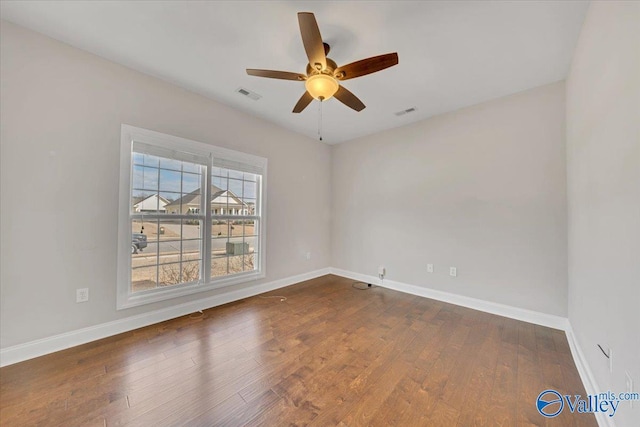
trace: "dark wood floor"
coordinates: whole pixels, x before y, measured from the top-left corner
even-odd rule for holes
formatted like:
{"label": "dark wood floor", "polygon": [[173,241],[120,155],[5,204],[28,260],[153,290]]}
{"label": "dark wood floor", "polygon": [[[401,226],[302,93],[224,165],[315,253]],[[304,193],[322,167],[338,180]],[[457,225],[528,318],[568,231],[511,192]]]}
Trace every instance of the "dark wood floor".
{"label": "dark wood floor", "polygon": [[255,297],[208,310],[199,318],[186,316],[0,369],[0,419],[2,426],[27,425],[102,426],[122,425],[143,426],[332,425],[461,426],[597,426],[593,415],[573,415],[565,411],[555,419],[544,419],[534,407],[538,393],[550,387],[566,394],[585,394],[563,332],[381,288],[360,291],[352,288],[352,281],[329,275],[264,295],[284,295],[287,299]]}

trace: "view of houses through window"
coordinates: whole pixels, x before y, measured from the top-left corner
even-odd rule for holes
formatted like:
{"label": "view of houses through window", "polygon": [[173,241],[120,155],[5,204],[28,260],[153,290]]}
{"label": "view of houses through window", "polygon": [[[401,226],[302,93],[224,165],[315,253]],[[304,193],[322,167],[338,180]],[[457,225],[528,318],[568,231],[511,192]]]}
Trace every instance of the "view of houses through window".
{"label": "view of houses through window", "polygon": [[[260,218],[256,209],[261,183],[259,175],[222,167],[213,167],[207,164],[137,152],[133,151],[132,158],[131,210],[131,292],[133,293],[182,284],[210,282],[220,278],[256,271],[258,267],[259,234]],[[206,201],[202,194],[207,194]]]}

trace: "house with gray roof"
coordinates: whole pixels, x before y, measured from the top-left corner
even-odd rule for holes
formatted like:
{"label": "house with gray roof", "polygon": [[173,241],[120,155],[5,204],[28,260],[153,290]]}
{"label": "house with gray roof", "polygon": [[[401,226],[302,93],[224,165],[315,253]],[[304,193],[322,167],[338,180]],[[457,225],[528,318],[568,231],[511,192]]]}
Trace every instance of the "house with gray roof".
{"label": "house with gray roof", "polygon": [[[248,215],[253,214],[254,205],[244,202],[231,191],[219,189],[218,187],[212,186],[211,205],[211,213],[214,215]],[[168,214],[200,214],[201,200],[200,188],[164,206]]]}
{"label": "house with gray roof", "polygon": [[148,196],[135,197],[132,201],[132,208],[133,212],[137,213],[154,212],[166,212],[165,206],[169,204],[169,200],[163,197],[156,194],[152,194]]}

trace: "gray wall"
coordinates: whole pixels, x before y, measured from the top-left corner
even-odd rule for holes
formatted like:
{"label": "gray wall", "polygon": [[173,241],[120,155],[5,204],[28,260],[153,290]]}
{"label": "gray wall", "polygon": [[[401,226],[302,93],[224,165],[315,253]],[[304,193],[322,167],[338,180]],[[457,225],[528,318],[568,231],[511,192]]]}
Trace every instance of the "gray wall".
{"label": "gray wall", "polygon": [[[267,281],[331,266],[376,276],[378,264],[386,265],[389,279],[571,318],[575,334],[601,390],[624,391],[624,371],[628,370],[640,385],[640,64],[639,3],[593,3],[590,8],[566,87],[567,141],[565,153],[565,84],[546,86],[334,147],[328,147],[169,84],[125,68],[2,21],[0,70],[1,84],[1,192],[0,338],[2,348],[212,295],[214,291],[119,312],[115,311],[116,249],[120,126],[121,122],[263,156],[269,159]],[[634,425],[639,412],[624,409],[615,416],[618,426]],[[611,375],[595,343],[614,349],[614,371]],[[75,288],[90,287],[90,303],[75,304]],[[459,268],[458,278],[448,277],[448,266]],[[567,179],[569,207],[568,250],[566,197]],[[435,274],[426,273],[426,263],[435,263]],[[310,262],[303,255],[312,251]]]}
{"label": "gray wall", "polygon": [[[41,338],[213,295],[209,292],[116,312],[116,270],[120,127],[124,123],[266,157],[269,161],[267,213],[267,276],[264,282],[328,267],[330,259],[329,226],[330,183],[323,178],[330,168],[330,147],[239,112],[213,101],[6,22],[2,22],[0,70],[2,99],[1,112],[1,233],[0,340],[3,348]],[[90,302],[75,304],[75,288],[90,288]],[[313,252],[309,262],[303,254]]]}
{"label": "gray wall", "polygon": [[[640,2],[593,2],[590,6],[574,57],[567,84],[567,137],[569,236],[569,319],[600,390],[625,391],[624,371],[629,371],[634,379],[636,391],[640,390]],[[616,426],[640,426],[640,403],[631,411],[626,403],[615,416]],[[609,373],[607,360],[596,346],[598,343],[613,350],[613,374]]]}
{"label": "gray wall", "polygon": [[[387,267],[387,279],[561,316],[567,315],[565,128],[564,83],[560,82],[336,146],[332,153],[332,266],[376,277],[379,264]],[[458,278],[449,277],[449,266],[458,267]],[[435,264],[435,273],[427,274],[426,263]]]}

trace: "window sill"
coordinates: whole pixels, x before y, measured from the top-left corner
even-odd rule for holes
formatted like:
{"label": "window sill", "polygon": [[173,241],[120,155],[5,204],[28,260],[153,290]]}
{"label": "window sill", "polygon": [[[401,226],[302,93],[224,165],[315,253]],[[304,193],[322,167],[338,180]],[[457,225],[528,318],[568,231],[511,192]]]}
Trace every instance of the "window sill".
{"label": "window sill", "polygon": [[161,290],[156,289],[137,293],[118,296],[117,310],[121,310],[167,300],[198,293],[222,288],[260,279],[266,276],[264,272],[254,272],[252,273],[240,274],[218,279],[206,284],[197,283],[173,286],[169,288]]}

